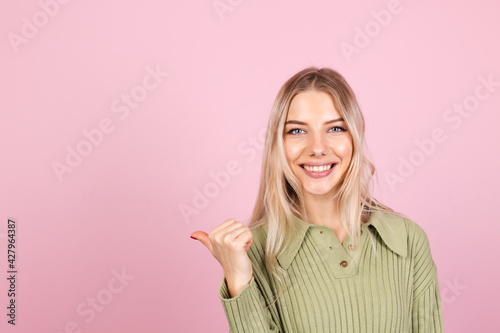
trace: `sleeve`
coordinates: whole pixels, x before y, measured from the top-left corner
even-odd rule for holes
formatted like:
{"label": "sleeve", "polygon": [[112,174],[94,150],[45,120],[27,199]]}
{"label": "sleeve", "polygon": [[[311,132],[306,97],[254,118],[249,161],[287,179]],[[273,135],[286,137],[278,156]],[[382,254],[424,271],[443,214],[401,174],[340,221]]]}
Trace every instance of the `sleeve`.
{"label": "sleeve", "polygon": [[418,224],[413,224],[415,231],[412,244],[413,268],[413,289],[412,322],[412,333],[444,333],[440,293],[438,279],[437,268],[433,259],[429,242],[428,237],[423,229]]}
{"label": "sleeve", "polygon": [[252,333],[257,332],[261,333],[272,332],[283,332],[272,318],[270,310],[266,308],[266,302],[254,275],[247,286],[246,285],[236,297],[230,298],[225,275],[219,287],[218,293],[224,309],[231,333]]}
{"label": "sleeve", "polygon": [[442,313],[440,293],[437,274],[431,283],[418,298],[414,299],[413,304],[413,309],[412,332],[417,333],[444,333]]}

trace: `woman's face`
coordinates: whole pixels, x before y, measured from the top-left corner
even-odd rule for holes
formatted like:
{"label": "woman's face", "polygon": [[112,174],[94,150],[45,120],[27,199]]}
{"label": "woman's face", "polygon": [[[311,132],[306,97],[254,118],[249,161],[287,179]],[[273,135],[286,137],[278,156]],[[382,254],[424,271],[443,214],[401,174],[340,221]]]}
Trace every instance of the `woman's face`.
{"label": "woman's face", "polygon": [[[302,185],[307,194],[322,196],[333,196],[350,163],[352,154],[352,137],[334,104],[330,95],[324,92],[310,91],[298,94],[292,99],[285,124],[284,141],[287,161],[291,169]],[[319,167],[323,169],[309,171],[304,168],[304,164],[310,168]]]}

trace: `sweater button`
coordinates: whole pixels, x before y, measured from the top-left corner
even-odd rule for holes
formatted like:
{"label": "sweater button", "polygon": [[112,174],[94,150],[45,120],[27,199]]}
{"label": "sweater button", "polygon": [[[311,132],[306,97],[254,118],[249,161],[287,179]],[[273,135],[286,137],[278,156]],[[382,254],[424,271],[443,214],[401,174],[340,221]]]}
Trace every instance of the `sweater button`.
{"label": "sweater button", "polygon": [[340,264],[342,267],[346,267],[348,264],[348,262],[344,260],[345,261],[341,261]]}
{"label": "sweater button", "polygon": [[323,234],[323,231],[320,231],[320,234]]}
{"label": "sweater button", "polygon": [[355,245],[351,244],[350,243],[348,247],[350,251],[355,251],[356,249]]}

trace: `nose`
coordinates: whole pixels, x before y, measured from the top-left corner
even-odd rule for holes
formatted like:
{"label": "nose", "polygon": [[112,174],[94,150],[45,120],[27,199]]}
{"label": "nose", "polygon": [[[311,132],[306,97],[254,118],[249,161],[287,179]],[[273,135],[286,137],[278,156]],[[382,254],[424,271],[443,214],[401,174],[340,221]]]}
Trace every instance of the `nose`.
{"label": "nose", "polygon": [[324,135],[318,132],[310,137],[309,148],[311,156],[312,155],[319,156],[323,155],[327,155],[329,149],[328,145],[327,140]]}

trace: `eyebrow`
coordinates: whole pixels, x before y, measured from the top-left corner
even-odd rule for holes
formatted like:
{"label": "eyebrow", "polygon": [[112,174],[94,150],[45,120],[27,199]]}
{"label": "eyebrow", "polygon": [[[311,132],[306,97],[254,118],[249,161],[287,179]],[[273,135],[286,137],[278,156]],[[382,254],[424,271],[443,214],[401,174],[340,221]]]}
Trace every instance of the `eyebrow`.
{"label": "eyebrow", "polygon": [[[295,120],[290,120],[285,122],[285,125],[292,124],[305,125],[309,125],[306,123],[301,121]],[[324,123],[325,125],[341,121],[345,121],[344,120],[341,116],[341,118],[334,119],[326,122]]]}

